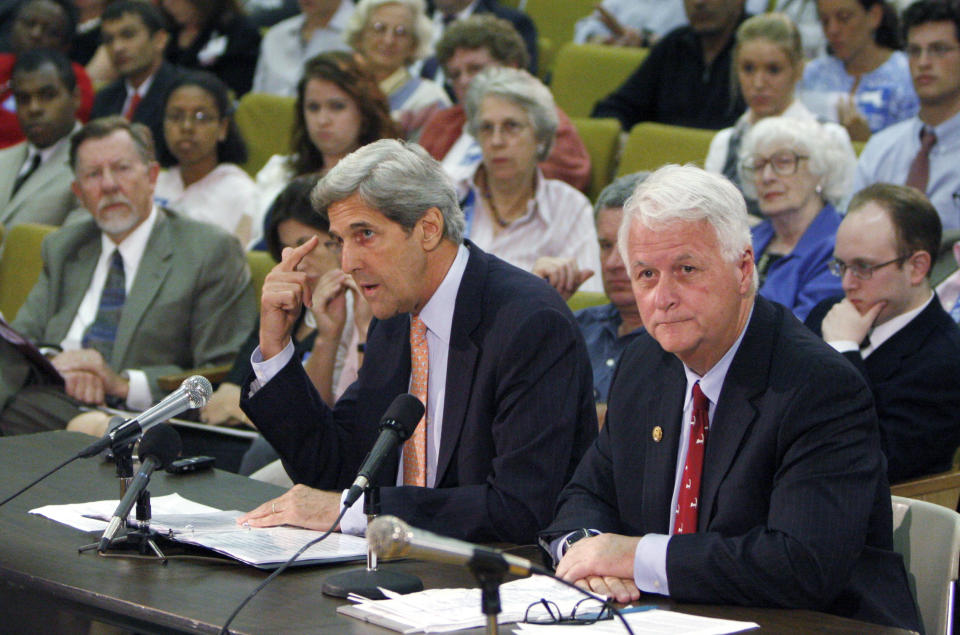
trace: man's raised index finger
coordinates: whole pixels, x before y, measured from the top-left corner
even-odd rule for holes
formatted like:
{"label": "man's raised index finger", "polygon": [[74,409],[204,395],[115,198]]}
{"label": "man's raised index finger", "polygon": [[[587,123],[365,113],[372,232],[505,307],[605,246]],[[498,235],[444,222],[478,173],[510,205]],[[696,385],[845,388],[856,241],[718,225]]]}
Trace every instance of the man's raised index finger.
{"label": "man's raised index finger", "polygon": [[297,247],[287,247],[282,250],[281,261],[278,266],[279,270],[286,271],[295,271],[297,267],[305,256],[316,247],[319,241],[319,237],[315,235]]}

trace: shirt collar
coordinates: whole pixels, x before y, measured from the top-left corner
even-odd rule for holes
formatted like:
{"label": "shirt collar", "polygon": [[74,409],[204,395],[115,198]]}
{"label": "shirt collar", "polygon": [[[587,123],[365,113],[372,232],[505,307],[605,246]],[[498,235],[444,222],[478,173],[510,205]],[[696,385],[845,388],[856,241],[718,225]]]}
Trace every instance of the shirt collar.
{"label": "shirt collar", "polygon": [[461,243],[458,248],[457,254],[441,283],[418,315],[429,330],[446,345],[449,345],[454,310],[459,289],[469,258],[469,249]]}
{"label": "shirt collar", "polygon": [[124,81],[127,93],[129,99],[132,94],[135,93],[139,95],[141,99],[145,96],[153,82],[156,75],[156,71],[144,80],[139,87],[134,88],[132,84],[127,80]]}
{"label": "shirt collar", "polygon": [[401,66],[392,74],[380,82],[379,87],[384,94],[388,96],[394,91],[398,89],[408,82],[411,77],[409,72],[405,66]]}
{"label": "shirt collar", "polygon": [[869,334],[869,346],[862,351],[863,356],[867,356],[909,323],[932,302],[935,297],[931,289],[929,298],[920,306],[914,309],[899,315],[874,328]]}
{"label": "shirt collar", "polygon": [[692,398],[691,390],[694,384],[699,381],[701,389],[712,405],[717,405],[726,375],[753,317],[755,305],[751,307],[750,314],[744,327],[733,344],[718,362],[701,377],[684,363],[683,367],[686,376],[687,384],[684,406],[685,410]]}
{"label": "shirt collar", "polygon": [[41,165],[45,164],[50,158],[54,154],[65,144],[69,144],[70,137],[82,126],[76,121],[73,128],[69,133],[53,144],[44,149],[40,149],[30,142],[27,142],[27,162],[29,162],[36,153],[40,155]]}

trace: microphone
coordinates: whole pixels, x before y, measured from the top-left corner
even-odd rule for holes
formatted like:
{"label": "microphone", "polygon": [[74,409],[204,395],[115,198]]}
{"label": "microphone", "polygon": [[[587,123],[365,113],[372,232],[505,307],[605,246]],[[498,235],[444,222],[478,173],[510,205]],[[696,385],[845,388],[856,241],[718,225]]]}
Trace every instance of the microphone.
{"label": "microphone", "polygon": [[135,440],[139,435],[159,423],[167,420],[187,410],[204,407],[212,394],[213,390],[209,379],[199,375],[194,375],[184,380],[180,387],[158,403],[137,416],[110,430],[100,439],[81,451],[79,457],[91,457],[115,445]]}
{"label": "microphone", "polygon": [[379,469],[385,458],[395,451],[399,443],[410,437],[425,412],[425,407],[416,397],[408,393],[404,393],[397,396],[384,414],[380,422],[380,435],[365,459],[343,502],[343,507],[351,507],[356,501]]}
{"label": "microphone", "polygon": [[142,463],[140,469],[133,479],[124,496],[118,505],[108,526],[104,532],[98,546],[98,551],[105,551],[121,526],[125,521],[131,509],[149,482],[151,475],[157,468],[164,467],[179,456],[182,447],[180,437],[174,428],[168,424],[154,426],[144,434],[141,440],[139,454]]}
{"label": "microphone", "polygon": [[503,564],[510,573],[524,578],[535,573],[550,575],[544,568],[522,558],[470,543],[442,536],[423,530],[412,527],[395,516],[386,515],[375,518],[367,527],[366,535],[369,548],[381,558],[412,557],[430,561],[469,566],[483,561]]}

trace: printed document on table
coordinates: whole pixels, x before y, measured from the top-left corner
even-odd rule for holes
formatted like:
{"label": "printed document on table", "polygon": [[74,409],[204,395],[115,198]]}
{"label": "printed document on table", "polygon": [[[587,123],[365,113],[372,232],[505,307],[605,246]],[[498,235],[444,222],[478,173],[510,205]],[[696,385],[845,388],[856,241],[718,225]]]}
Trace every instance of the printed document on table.
{"label": "printed document on table", "polygon": [[[151,498],[152,517],[149,526],[165,538],[176,542],[203,547],[259,568],[277,568],[308,542],[320,536],[321,532],[290,527],[254,528],[237,525],[236,520],[244,513],[236,510],[224,511],[191,501],[177,494]],[[107,500],[65,505],[51,505],[31,510],[30,513],[40,515],[87,532],[103,531],[117,506],[119,500]],[[367,546],[364,538],[334,533],[318,544],[314,545],[298,558],[296,565],[328,563],[362,560],[366,557]],[[128,522],[135,521],[132,513]]]}

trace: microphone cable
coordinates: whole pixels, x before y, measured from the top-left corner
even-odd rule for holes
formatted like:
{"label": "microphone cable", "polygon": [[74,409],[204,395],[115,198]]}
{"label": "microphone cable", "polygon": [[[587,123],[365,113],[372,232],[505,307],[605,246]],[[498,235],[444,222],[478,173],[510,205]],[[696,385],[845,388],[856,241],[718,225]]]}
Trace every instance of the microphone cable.
{"label": "microphone cable", "polygon": [[284,571],[306,551],[312,546],[322,541],[332,534],[349,508],[345,506],[342,506],[340,513],[328,530],[318,537],[308,542],[284,563],[274,571],[254,589],[244,599],[229,616],[219,632],[220,635],[230,635],[229,626],[244,607],[267,585]]}
{"label": "microphone cable", "polygon": [[75,460],[81,458],[81,454],[76,454],[57,466],[45,473],[16,492],[0,502],[0,507],[18,496],[38,483]]}

